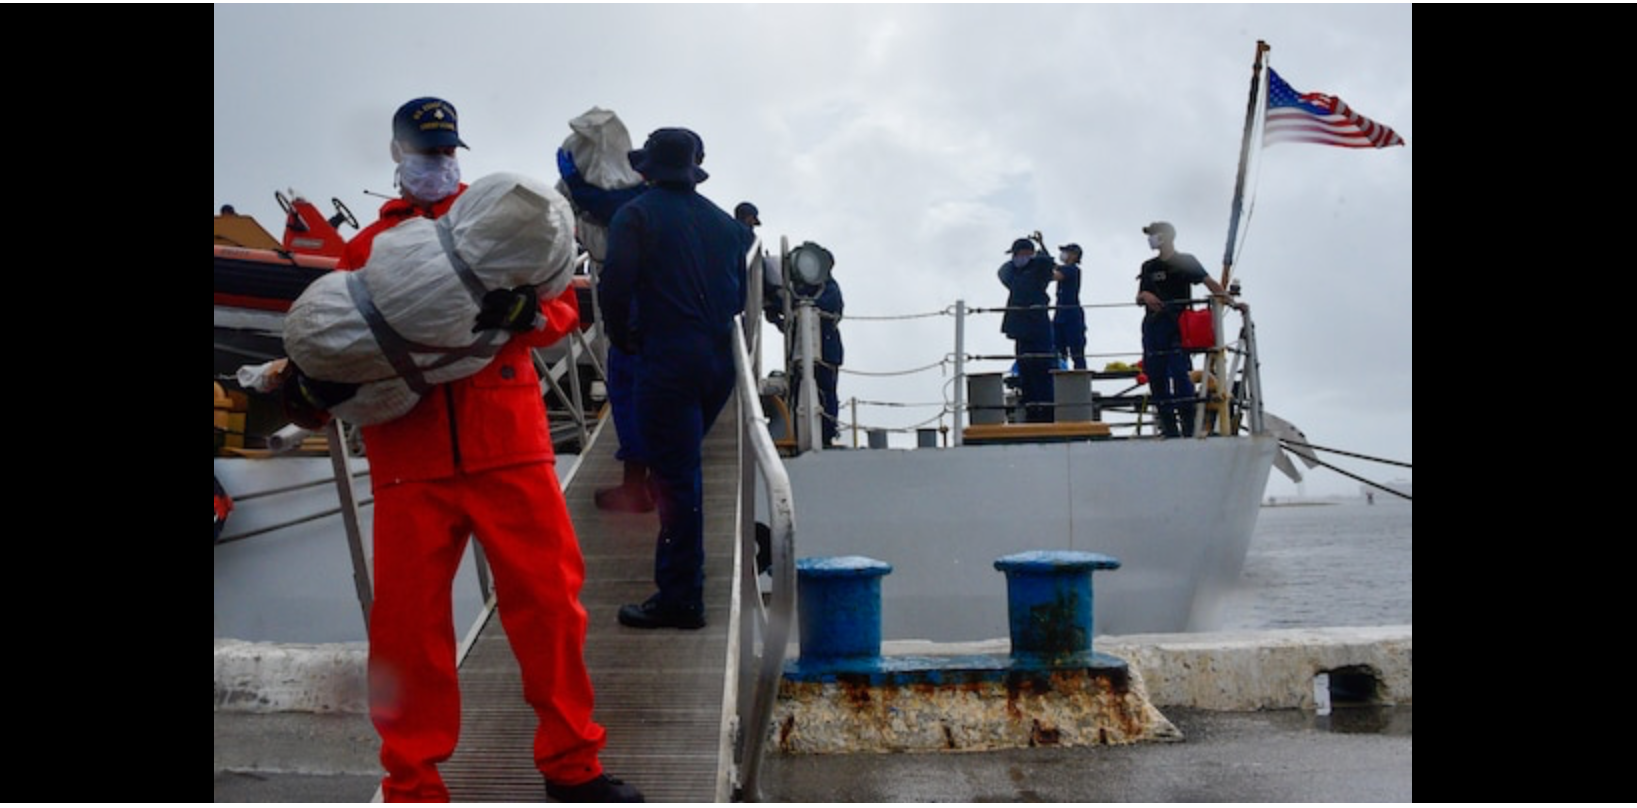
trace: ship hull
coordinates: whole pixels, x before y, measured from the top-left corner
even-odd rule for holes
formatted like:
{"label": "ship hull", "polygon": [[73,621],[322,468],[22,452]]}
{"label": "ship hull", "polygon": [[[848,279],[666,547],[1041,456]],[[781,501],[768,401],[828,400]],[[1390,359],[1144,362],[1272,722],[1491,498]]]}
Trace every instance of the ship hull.
{"label": "ship hull", "polygon": [[940,449],[815,451],[785,461],[797,510],[797,557],[859,555],[887,562],[893,570],[882,582],[882,638],[957,642],[1008,637],[1006,578],[993,564],[1000,557],[1023,551],[1065,549],[1102,553],[1120,560],[1121,568],[1093,573],[1095,635],[1209,630],[1217,607],[1238,583],[1277,446],[1272,436],[1231,438],[1108,441],[970,446]]}

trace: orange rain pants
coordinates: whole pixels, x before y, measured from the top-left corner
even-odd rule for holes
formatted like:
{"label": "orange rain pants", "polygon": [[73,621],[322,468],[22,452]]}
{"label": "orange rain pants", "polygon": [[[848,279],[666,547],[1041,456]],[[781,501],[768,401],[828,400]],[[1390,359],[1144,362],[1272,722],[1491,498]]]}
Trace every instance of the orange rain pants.
{"label": "orange rain pants", "polygon": [[538,768],[548,780],[570,784],[584,782],[602,773],[598,755],[606,737],[603,728],[592,720],[593,690],[582,652],[588,617],[578,598],[586,571],[553,464],[529,463],[431,481],[412,481],[379,487],[375,493],[375,598],[372,613],[369,667],[372,717],[382,740],[381,759],[388,772],[382,784],[385,801],[448,801],[449,795],[436,767],[455,751],[461,718],[450,588],[469,536],[476,535],[492,568],[499,615],[520,667],[525,697],[538,716],[533,753]]}

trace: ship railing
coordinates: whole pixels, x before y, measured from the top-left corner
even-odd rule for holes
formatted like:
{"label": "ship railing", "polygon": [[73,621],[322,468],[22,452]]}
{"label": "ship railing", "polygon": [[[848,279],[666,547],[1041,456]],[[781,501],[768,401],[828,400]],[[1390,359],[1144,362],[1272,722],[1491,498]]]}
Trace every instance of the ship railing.
{"label": "ship railing", "polygon": [[[1208,347],[1178,349],[1190,355],[1200,354],[1204,356],[1195,395],[1195,435],[1203,437],[1211,433],[1230,435],[1247,426],[1254,435],[1263,432],[1261,388],[1254,336],[1254,325],[1248,310],[1241,312],[1242,328],[1234,340],[1225,340],[1224,308],[1218,299],[1188,301],[1189,305],[1204,303],[1210,307],[1215,343]],[[966,363],[975,360],[995,360],[1014,361],[1024,357],[1017,355],[972,355],[965,352],[965,318],[973,314],[1005,314],[1007,307],[967,309],[963,300],[954,305],[956,344],[952,357],[954,367],[954,403],[950,409],[956,420],[954,434],[956,446],[961,443],[962,421],[969,424],[973,405],[965,401],[968,373]],[[1142,385],[1135,370],[1107,372],[1088,371],[1091,380],[1127,380],[1134,382],[1111,400],[1112,407],[1130,406],[1136,416],[1135,421],[1110,426],[1131,427],[1133,436],[1140,436],[1144,427],[1143,415],[1152,403],[1149,394],[1129,395]],[[1085,310],[1115,307],[1128,310],[1131,303],[1082,305]],[[1124,354],[1087,354],[1087,358],[1121,356],[1142,357],[1141,350]],[[1034,308],[1056,311],[1057,305]],[[1093,396],[1093,406],[1102,409]]]}
{"label": "ship railing", "polygon": [[[861,434],[940,432],[955,445],[961,445],[965,426],[971,424],[973,411],[996,405],[967,402],[970,367],[979,362],[1014,362],[1028,355],[969,353],[965,334],[970,316],[1006,313],[1008,307],[968,308],[964,300],[959,301],[942,311],[880,316],[846,315],[847,322],[891,321],[948,316],[954,320],[954,350],[927,363],[899,371],[864,371],[845,366],[832,368],[839,374],[851,377],[901,376],[940,368],[952,377],[945,384],[941,402],[914,403],[853,398],[839,402],[849,409],[850,423],[836,418],[838,431],[851,429],[855,447]],[[1230,435],[1245,429],[1256,435],[1264,432],[1263,404],[1253,320],[1248,310],[1241,314],[1241,327],[1236,337],[1226,339],[1223,305],[1215,299],[1189,301],[1208,304],[1214,326],[1215,345],[1183,351],[1204,356],[1195,397],[1195,435]],[[1125,388],[1109,396],[1094,392],[1093,403],[1099,417],[1103,412],[1130,412],[1132,420],[1107,422],[1112,429],[1128,430],[1131,437],[1141,436],[1145,430],[1157,431],[1153,418],[1147,416],[1153,405],[1136,369],[1085,370],[1088,382],[1123,383]],[[794,337],[807,347],[793,353],[799,358],[785,360],[786,378],[812,380],[815,353],[810,347],[818,332],[818,320],[835,316],[810,306],[795,306],[793,313],[797,328]],[[815,384],[799,384],[803,399],[789,404],[797,425],[799,452],[816,447],[817,441],[807,436],[819,434],[821,418],[830,418],[818,405]],[[933,413],[907,426],[887,427],[866,424],[859,416],[859,407],[932,408]],[[1138,361],[1143,355],[1138,351],[1086,354],[1087,358]],[[1080,305],[1082,310],[1113,308],[1129,311],[1130,303]],[[1033,309],[1054,312],[1058,306],[1041,306]],[[999,407],[1011,413],[1016,407],[1003,404]]]}
{"label": "ship railing", "polygon": [[[598,266],[589,253],[581,252],[575,260],[573,272],[575,288],[590,288],[593,314],[590,327],[573,329],[560,345],[534,349],[532,353],[538,374],[541,379],[543,396],[555,395],[572,424],[580,447],[586,447],[595,418],[589,415],[589,395],[580,368],[582,362],[590,366],[593,379],[606,382],[606,338],[603,334],[601,317],[595,294]],[[558,419],[552,419],[553,429],[557,429]]]}
{"label": "ship railing", "polygon": [[[759,237],[747,255],[747,315],[739,315],[734,332],[734,354],[740,430],[739,574],[731,637],[737,637],[736,723],[734,745],[738,799],[760,802],[760,768],[784,665],[795,608],[795,511],[791,485],[762,410],[759,363],[752,346],[759,346],[761,286],[765,254]],[[758,566],[756,513],[758,482],[769,504],[769,587],[764,598]]]}

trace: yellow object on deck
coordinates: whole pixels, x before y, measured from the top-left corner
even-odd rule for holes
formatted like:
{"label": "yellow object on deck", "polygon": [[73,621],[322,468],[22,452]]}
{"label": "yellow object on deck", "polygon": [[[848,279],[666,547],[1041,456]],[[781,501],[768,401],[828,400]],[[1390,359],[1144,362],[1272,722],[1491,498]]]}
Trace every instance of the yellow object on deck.
{"label": "yellow object on deck", "polygon": [[215,244],[255,249],[281,250],[283,245],[251,217],[233,214],[215,216]]}
{"label": "yellow object on deck", "polygon": [[228,391],[217,381],[214,385],[214,424],[218,440],[217,449],[243,449],[248,405],[248,396],[240,391]]}

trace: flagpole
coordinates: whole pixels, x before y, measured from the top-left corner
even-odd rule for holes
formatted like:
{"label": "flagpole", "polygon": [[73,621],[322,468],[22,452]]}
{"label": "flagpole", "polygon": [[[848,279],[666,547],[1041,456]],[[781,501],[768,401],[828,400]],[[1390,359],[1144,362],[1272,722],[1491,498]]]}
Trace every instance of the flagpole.
{"label": "flagpole", "polygon": [[1237,231],[1242,209],[1246,172],[1256,115],[1263,55],[1271,48],[1265,41],[1258,40],[1251,81],[1235,188],[1231,208],[1230,223],[1223,263],[1221,283],[1225,288],[1229,285]]}
{"label": "flagpole", "polygon": [[[1237,230],[1241,216],[1246,173],[1256,116],[1263,56],[1271,47],[1264,41],[1258,39],[1249,91],[1242,142],[1220,283],[1224,289],[1229,289]],[[1217,409],[1217,428],[1219,434],[1227,434],[1230,427],[1229,407],[1225,406],[1227,396],[1227,380],[1223,377],[1225,362],[1224,350],[1220,346],[1207,355],[1205,371],[1207,400],[1211,398],[1209,391],[1210,379],[1222,380],[1223,389],[1217,395],[1224,405]],[[1213,326],[1220,335],[1222,328],[1220,305],[1213,303],[1211,307],[1213,314]],[[1252,356],[1250,373],[1256,373]],[[1253,416],[1253,425],[1260,417]]]}

